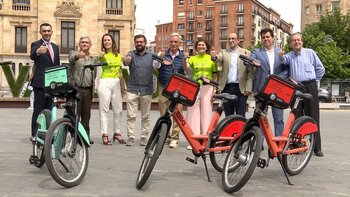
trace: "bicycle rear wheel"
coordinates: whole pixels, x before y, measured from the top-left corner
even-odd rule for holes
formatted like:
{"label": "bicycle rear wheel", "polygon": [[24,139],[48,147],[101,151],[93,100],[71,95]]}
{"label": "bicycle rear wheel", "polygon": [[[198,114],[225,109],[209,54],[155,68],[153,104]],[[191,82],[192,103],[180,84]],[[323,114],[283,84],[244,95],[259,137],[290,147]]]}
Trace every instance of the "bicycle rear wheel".
{"label": "bicycle rear wheel", "polygon": [[222,179],[223,187],[226,192],[231,193],[235,192],[241,189],[247,182],[253,173],[258,161],[261,151],[262,141],[262,137],[261,132],[259,128],[254,126],[248,130],[244,132],[242,138],[238,140],[234,143],[232,148],[227,156],[224,166],[222,174]]}
{"label": "bicycle rear wheel", "polygon": [[75,131],[73,123],[70,119],[66,118],[62,118],[57,120],[53,123],[48,131],[47,135],[45,139],[45,157],[48,169],[53,179],[59,184],[67,188],[75,186],[79,184],[85,175],[87,170],[88,164],[88,149],[85,143],[79,134],[77,136],[76,147],[73,151]]}
{"label": "bicycle rear wheel", "polygon": [[[229,116],[222,120],[223,124],[218,124],[219,128],[217,127],[219,134],[220,137],[232,137],[236,135],[241,132],[244,126],[246,119],[242,116]],[[213,166],[217,171],[222,172],[223,167],[229,150],[222,150],[224,151],[210,152],[209,151],[210,160]],[[233,141],[229,140],[219,140],[213,139],[210,144],[210,148],[219,147],[232,146]]]}
{"label": "bicycle rear wheel", "polygon": [[167,134],[167,128],[168,130],[167,124],[163,123],[159,128],[158,126],[159,130],[157,131],[157,135],[152,139],[148,139],[151,140],[150,144],[149,149],[145,150],[145,154],[137,177],[136,186],[139,189],[141,189],[148,179],[155,165],[164,146],[165,141]]}
{"label": "bicycle rear wheel", "polygon": [[[282,165],[284,165],[286,172],[290,175],[296,175],[300,173],[307,165],[311,158],[313,152],[315,141],[315,133],[311,133],[306,135],[302,137],[299,134],[299,130],[306,124],[314,124],[315,122],[311,118],[307,117],[304,118],[300,118],[295,121],[291,131],[291,133],[294,138],[292,138],[288,148],[289,149],[299,148],[304,147],[308,147],[307,151],[288,155],[282,155]],[[301,140],[305,141],[303,142],[299,141]]]}
{"label": "bicycle rear wheel", "polygon": [[[37,130],[48,130],[49,126],[50,128],[51,118],[51,111],[47,109],[44,109],[38,116],[36,123],[37,125],[36,138],[39,138],[45,141],[46,134],[44,132],[40,132]],[[44,163],[45,163],[44,148],[44,144],[42,144],[37,141],[36,140],[33,144],[33,156],[29,157],[31,158],[30,163],[33,163],[36,167],[41,168]]]}

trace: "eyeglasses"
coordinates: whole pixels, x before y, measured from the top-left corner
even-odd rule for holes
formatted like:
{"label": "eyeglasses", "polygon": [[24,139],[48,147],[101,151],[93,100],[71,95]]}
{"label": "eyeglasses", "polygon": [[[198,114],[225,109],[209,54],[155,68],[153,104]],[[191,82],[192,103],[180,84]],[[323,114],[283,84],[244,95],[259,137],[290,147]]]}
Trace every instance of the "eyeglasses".
{"label": "eyeglasses", "polygon": [[89,44],[91,42],[89,41],[81,41],[79,42],[83,44],[84,43]]}

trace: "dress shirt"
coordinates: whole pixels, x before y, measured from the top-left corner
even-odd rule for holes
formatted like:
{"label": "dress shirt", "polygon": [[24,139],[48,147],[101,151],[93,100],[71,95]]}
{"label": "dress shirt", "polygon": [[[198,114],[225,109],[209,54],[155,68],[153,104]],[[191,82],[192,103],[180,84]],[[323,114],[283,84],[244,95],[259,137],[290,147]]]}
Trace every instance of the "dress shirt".
{"label": "dress shirt", "polygon": [[265,48],[267,56],[268,56],[269,63],[270,69],[270,74],[273,74],[274,68],[274,57],[275,59],[274,54],[274,49],[270,50],[269,50]]}
{"label": "dress shirt", "polygon": [[231,61],[229,67],[228,78],[228,82],[226,83],[238,83],[239,81],[238,74],[238,50],[232,50],[232,49],[230,50],[231,56]]}
{"label": "dress shirt", "polygon": [[301,53],[297,53],[293,51],[292,51],[282,57],[280,57],[281,62],[284,64],[289,65],[289,69],[290,77],[298,81],[305,81],[316,80],[320,81],[323,76],[325,73],[325,69],[322,63],[318,57],[316,53],[316,52],[311,49],[306,48],[302,48],[300,52]]}

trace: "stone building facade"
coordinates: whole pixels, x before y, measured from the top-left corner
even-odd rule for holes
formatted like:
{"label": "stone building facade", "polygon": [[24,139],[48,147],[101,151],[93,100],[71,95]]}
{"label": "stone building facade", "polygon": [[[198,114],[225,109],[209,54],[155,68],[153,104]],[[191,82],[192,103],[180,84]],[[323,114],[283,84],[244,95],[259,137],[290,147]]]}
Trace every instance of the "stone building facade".
{"label": "stone building facade", "polygon": [[[59,46],[61,63],[68,63],[68,52],[77,48],[80,36],[89,36],[92,41],[91,54],[98,55],[101,49],[101,38],[104,33],[111,33],[117,41],[120,53],[124,54],[128,51],[134,48],[133,39],[136,21],[135,16],[135,0],[92,0],[88,1],[84,0],[55,0],[51,1],[43,0],[0,0],[0,61],[13,61],[13,70],[15,77],[21,66],[26,64],[33,65],[29,57],[31,42],[35,41],[41,38],[39,31],[40,24],[46,22],[52,25],[53,30],[52,41]],[[0,69],[0,84],[6,87],[6,81]]]}

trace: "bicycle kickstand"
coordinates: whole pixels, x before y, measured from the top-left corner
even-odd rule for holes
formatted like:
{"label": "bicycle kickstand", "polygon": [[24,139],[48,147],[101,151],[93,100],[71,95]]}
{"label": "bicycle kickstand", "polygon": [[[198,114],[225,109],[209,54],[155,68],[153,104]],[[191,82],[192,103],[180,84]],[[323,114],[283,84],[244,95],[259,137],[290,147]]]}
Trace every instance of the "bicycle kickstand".
{"label": "bicycle kickstand", "polygon": [[284,165],[282,164],[281,155],[278,155],[277,158],[281,166],[285,176],[289,185],[295,185],[291,183],[286,172]]}
{"label": "bicycle kickstand", "polygon": [[201,151],[201,156],[203,160],[206,172],[207,176],[208,182],[212,182],[210,178],[208,168],[207,167],[206,156],[203,151],[202,153]]}

